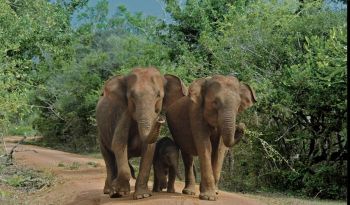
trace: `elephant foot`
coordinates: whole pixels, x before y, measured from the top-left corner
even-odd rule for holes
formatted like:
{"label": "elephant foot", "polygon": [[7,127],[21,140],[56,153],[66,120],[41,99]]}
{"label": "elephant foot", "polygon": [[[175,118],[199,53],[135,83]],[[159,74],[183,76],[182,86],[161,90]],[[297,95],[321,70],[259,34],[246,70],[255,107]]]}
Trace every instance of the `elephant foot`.
{"label": "elephant foot", "polygon": [[190,195],[195,195],[195,188],[193,187],[185,187],[182,191],[183,194]]}
{"label": "elephant foot", "polygon": [[103,193],[105,194],[109,194],[110,193],[110,189],[106,187],[103,189]]}
{"label": "elephant foot", "polygon": [[160,186],[160,190],[166,189],[167,187],[167,183],[165,182],[161,182]]}
{"label": "elephant foot", "polygon": [[153,187],[152,192],[160,192],[161,191],[159,187]]}
{"label": "elephant foot", "polygon": [[121,180],[115,179],[114,181],[113,179],[111,190],[109,190],[109,194],[110,198],[114,198],[119,197],[126,196],[130,194],[130,184],[128,180]]}
{"label": "elephant foot", "polygon": [[104,194],[109,194],[110,192],[110,184],[106,179],[103,191]]}
{"label": "elephant foot", "polygon": [[219,190],[217,185],[215,185],[215,192],[217,196],[219,194]]}
{"label": "elephant foot", "polygon": [[175,189],[174,186],[172,187],[168,187],[167,190],[168,193],[175,193]]}
{"label": "elephant foot", "polygon": [[202,192],[204,193],[200,193],[199,198],[199,199],[203,200],[216,201],[218,198],[217,194],[215,193],[217,192]]}
{"label": "elephant foot", "polygon": [[149,188],[141,188],[137,189],[133,195],[133,199],[137,200],[138,199],[148,198],[148,197],[152,196],[152,193],[147,189]]}

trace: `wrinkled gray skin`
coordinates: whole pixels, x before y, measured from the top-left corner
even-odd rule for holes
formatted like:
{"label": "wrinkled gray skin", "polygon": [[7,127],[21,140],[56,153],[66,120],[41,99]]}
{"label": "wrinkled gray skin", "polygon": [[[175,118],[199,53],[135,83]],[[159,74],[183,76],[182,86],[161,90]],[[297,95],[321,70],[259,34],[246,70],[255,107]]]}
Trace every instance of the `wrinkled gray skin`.
{"label": "wrinkled gray skin", "polygon": [[175,193],[174,183],[177,175],[180,180],[182,178],[178,174],[179,153],[179,149],[173,141],[173,140],[167,137],[163,137],[157,141],[156,146],[153,163],[154,175],[154,179],[153,192],[159,192],[166,188],[168,193]]}
{"label": "wrinkled gray skin", "polygon": [[131,73],[125,76],[116,76],[107,81],[104,86],[103,94],[100,98],[96,108],[96,118],[101,152],[105,161],[107,173],[107,177],[105,182],[104,193],[110,195],[110,197],[120,197],[130,194],[130,184],[131,172],[128,159],[134,157],[141,157],[139,173],[137,177],[135,186],[134,199],[139,199],[148,197],[153,194],[148,188],[147,184],[152,163],[156,140],[158,138],[160,127],[164,120],[160,118],[160,112],[165,109],[181,96],[184,95],[183,85],[180,79],[172,75],[161,75],[159,71],[155,68],[136,68],[131,71]]}

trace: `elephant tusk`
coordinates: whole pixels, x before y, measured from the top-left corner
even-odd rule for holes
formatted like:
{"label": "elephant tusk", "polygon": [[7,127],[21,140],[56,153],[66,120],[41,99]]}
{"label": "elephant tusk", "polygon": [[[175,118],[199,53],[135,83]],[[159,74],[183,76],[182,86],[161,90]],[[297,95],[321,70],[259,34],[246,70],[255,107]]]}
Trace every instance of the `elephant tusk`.
{"label": "elephant tusk", "polygon": [[158,116],[157,123],[162,124],[166,123],[165,122],[165,118],[162,116]]}

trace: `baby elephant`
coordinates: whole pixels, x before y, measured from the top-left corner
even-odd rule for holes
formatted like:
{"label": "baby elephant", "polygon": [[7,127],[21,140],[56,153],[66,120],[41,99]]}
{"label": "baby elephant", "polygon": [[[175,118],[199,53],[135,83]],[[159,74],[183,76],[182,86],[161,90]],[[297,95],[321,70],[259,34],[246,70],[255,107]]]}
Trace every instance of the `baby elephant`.
{"label": "baby elephant", "polygon": [[[153,192],[159,192],[166,188],[167,188],[167,192],[171,193],[175,192],[174,184],[176,176],[181,180],[181,178],[178,174],[178,169],[179,149],[172,139],[168,137],[163,137],[157,141],[154,156],[153,162],[154,174],[154,179]],[[168,181],[167,179],[168,176]]]}

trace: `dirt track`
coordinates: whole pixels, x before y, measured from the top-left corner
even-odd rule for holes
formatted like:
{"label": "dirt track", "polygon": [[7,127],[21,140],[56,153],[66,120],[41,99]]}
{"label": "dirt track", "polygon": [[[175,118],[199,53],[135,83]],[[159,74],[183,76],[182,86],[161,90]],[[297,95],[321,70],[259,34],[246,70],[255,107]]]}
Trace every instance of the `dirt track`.
{"label": "dirt track", "polygon": [[[231,193],[220,191],[219,198],[216,202],[198,200],[198,186],[196,196],[191,196],[180,194],[184,184],[181,182],[176,182],[176,194],[169,194],[165,192],[159,193],[153,193],[152,197],[140,200],[132,200],[132,193],[127,197],[110,199],[107,195],[103,195],[102,190],[104,185],[105,173],[104,161],[100,159],[91,158],[83,156],[35,146],[25,145],[19,145],[16,149],[14,156],[17,162],[36,169],[47,170],[51,171],[57,176],[58,182],[52,187],[47,190],[43,190],[28,197],[28,199],[33,205],[66,204],[73,205],[126,204],[155,205],[159,205],[163,204],[170,205],[200,205],[205,204],[226,205],[230,204],[239,205],[258,205],[265,204],[252,199],[248,198],[239,194]],[[80,163],[78,170],[70,170],[64,167],[57,166],[59,163],[64,164],[71,164],[74,162]],[[93,162],[98,163],[97,167],[92,167],[87,164]],[[131,190],[134,191],[135,180],[131,180]],[[15,144],[7,144],[8,148]],[[153,182],[149,182],[150,188]]]}

